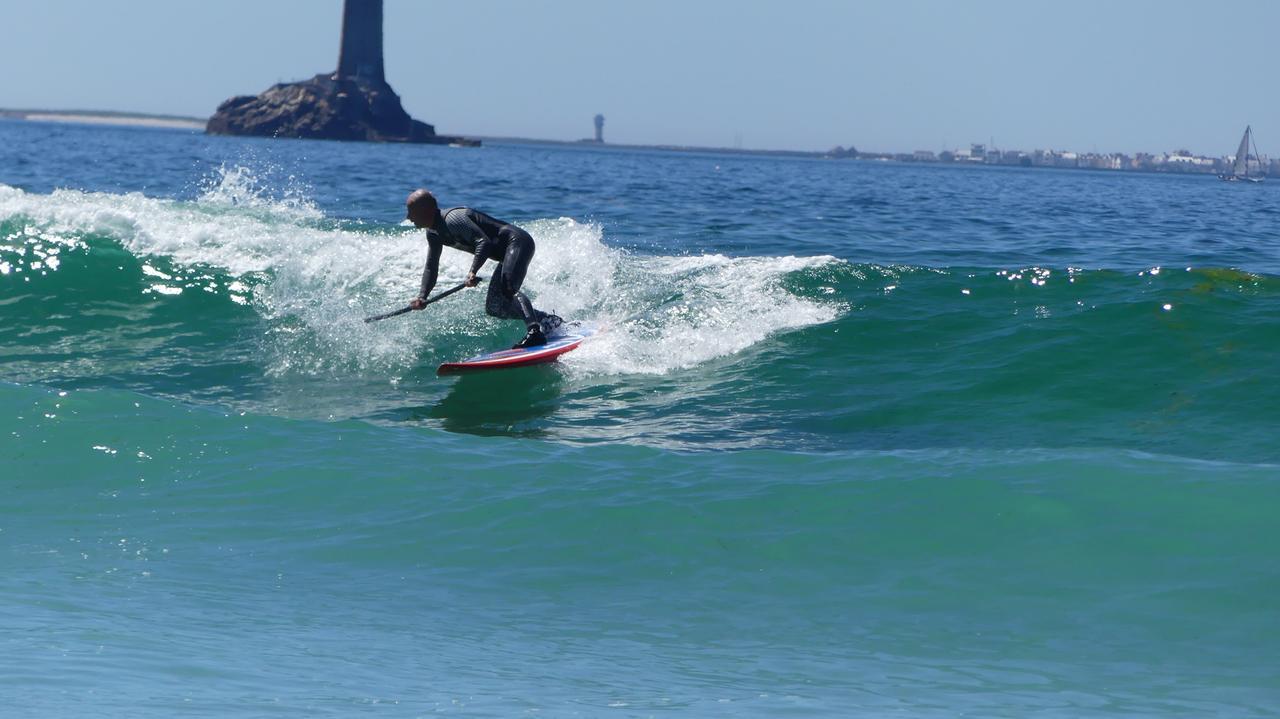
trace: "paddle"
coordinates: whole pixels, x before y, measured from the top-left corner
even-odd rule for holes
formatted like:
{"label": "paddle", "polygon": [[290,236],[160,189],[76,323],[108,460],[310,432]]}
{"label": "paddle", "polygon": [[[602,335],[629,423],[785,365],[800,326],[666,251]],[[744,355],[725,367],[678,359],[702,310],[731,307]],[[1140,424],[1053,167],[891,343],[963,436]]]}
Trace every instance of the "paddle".
{"label": "paddle", "polygon": [[[386,319],[404,314],[414,310],[413,306],[407,306],[400,309],[378,315],[365,318],[364,322],[369,323]],[[455,293],[467,287],[465,282],[450,289],[443,291],[428,299],[424,302],[423,307]],[[477,282],[482,282],[486,278],[477,278]]]}

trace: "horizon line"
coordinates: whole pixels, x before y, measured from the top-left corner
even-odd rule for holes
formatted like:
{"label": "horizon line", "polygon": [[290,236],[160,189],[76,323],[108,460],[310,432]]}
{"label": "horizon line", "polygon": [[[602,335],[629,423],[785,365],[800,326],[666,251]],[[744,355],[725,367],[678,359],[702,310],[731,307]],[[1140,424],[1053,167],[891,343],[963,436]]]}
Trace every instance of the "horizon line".
{"label": "horizon line", "polygon": [[[835,152],[845,150],[845,146],[838,144],[825,150],[815,149],[811,150],[690,145],[675,143],[623,143],[597,142],[590,138],[575,140],[458,133],[462,137],[503,142],[515,142],[613,147],[623,149],[661,149],[681,151],[700,151],[732,154],[743,153],[812,156],[828,156]],[[28,115],[58,115],[81,118],[97,118],[104,124],[110,120],[147,120],[178,121],[204,125],[209,119],[195,116],[164,113],[152,113],[122,110],[0,108],[0,117],[14,117],[25,120]],[[851,145],[858,154],[884,157],[911,155],[917,152],[936,152],[932,150],[891,151],[862,151]],[[1062,149],[1057,151],[1098,156],[1130,154],[1122,151],[1083,151]],[[1181,151],[1192,152],[1184,147],[1169,151],[1153,152],[1135,151],[1131,154],[1169,155]],[[1056,151],[1051,146],[1029,150],[1017,149],[999,150],[1003,152],[1034,152],[1039,150]],[[1231,155],[1197,155],[1193,156],[1208,158],[1227,158]],[[935,151],[940,153],[963,150],[960,145],[953,149],[946,149]],[[968,145],[985,145],[989,143],[974,142]],[[132,123],[120,122],[124,127]],[[990,150],[998,150],[993,144]]]}

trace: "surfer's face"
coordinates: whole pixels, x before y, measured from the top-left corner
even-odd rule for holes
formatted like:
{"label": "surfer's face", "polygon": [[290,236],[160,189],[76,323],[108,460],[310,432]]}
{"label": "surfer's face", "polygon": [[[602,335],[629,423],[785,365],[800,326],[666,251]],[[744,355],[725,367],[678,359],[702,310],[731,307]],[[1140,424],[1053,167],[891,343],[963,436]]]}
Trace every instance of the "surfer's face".
{"label": "surfer's face", "polygon": [[408,203],[406,216],[416,227],[430,229],[434,224],[436,213],[436,207],[434,203],[427,201],[418,201]]}
{"label": "surfer's face", "polygon": [[408,210],[408,218],[416,227],[430,229],[434,221],[434,213],[425,211],[422,207],[413,207]]}

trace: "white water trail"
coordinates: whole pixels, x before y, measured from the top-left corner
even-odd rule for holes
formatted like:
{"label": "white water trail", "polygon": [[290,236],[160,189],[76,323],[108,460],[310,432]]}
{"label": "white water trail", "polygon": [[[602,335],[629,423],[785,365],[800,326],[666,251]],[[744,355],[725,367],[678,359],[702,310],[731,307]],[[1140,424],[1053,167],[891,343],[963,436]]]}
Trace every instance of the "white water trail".
{"label": "white water trail", "polygon": [[[110,237],[140,259],[163,258],[177,267],[219,269],[252,295],[252,303],[264,319],[275,372],[314,374],[338,367],[393,373],[421,361],[423,352],[443,358],[485,348],[519,334],[513,322],[487,317],[483,310],[484,287],[456,295],[424,312],[366,325],[363,317],[405,305],[417,292],[427,247],[420,229],[332,221],[303,197],[272,198],[262,192],[251,172],[226,167],[195,202],[150,198],[139,193],[119,194],[62,190],[41,196],[0,184],[0,220],[19,217],[46,236],[71,242],[90,235]],[[597,322],[608,329],[562,360],[576,375],[663,374],[738,353],[780,332],[829,322],[847,310],[838,299],[801,297],[782,286],[788,276],[842,262],[832,257],[729,257],[722,255],[664,256],[630,254],[605,244],[602,227],[568,218],[524,220],[512,218],[532,233],[538,246],[524,286],[537,307],[571,319]],[[462,281],[471,257],[446,249],[437,286],[441,290]],[[490,275],[495,265],[489,262],[481,274]]]}

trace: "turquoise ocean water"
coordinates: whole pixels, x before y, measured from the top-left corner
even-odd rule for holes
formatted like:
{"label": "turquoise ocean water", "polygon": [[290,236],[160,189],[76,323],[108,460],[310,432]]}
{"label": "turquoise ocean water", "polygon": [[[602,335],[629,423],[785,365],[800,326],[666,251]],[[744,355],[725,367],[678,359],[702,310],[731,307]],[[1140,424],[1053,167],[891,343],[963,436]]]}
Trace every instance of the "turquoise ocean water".
{"label": "turquoise ocean water", "polygon": [[[0,121],[0,697],[15,716],[1036,716],[1271,716],[1280,711],[1280,311],[1280,182],[1242,188],[1206,177],[940,167],[504,144],[475,149],[209,138],[194,133]],[[527,227],[539,245],[526,285],[538,306],[609,329],[553,366],[441,380],[434,366],[515,340],[523,328],[484,316],[482,292],[463,292],[423,312],[367,326],[360,318],[400,306],[415,292],[426,243],[401,221],[404,195],[417,185]],[[468,258],[445,255],[442,287],[461,280]]]}

